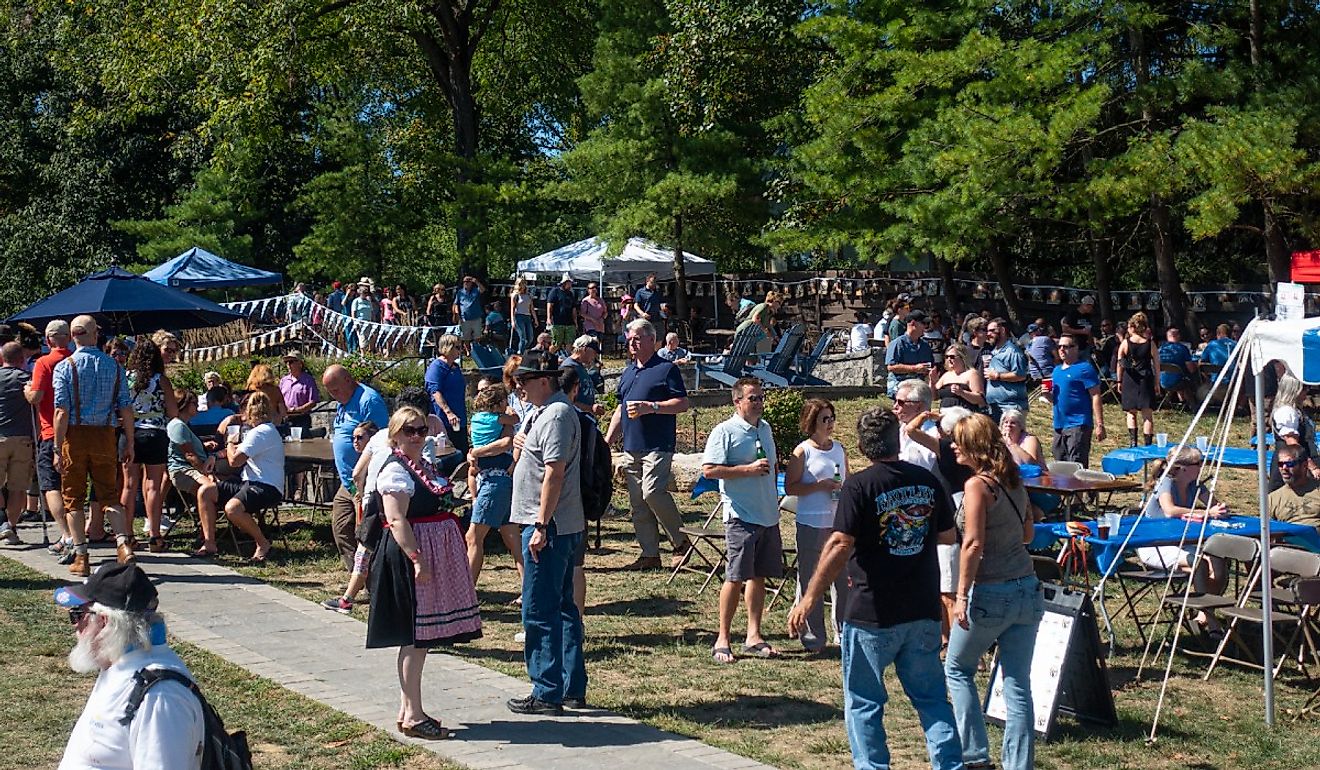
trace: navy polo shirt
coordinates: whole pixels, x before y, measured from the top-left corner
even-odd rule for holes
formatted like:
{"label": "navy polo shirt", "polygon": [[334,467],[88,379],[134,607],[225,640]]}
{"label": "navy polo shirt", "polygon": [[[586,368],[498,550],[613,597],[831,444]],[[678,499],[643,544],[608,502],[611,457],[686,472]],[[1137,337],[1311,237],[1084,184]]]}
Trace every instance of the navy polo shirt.
{"label": "navy polo shirt", "polygon": [[686,398],[686,389],[679,367],[654,354],[640,369],[633,361],[629,363],[621,376],[617,391],[621,411],[623,434],[623,449],[627,452],[674,452],[676,445],[676,415],[644,413],[637,419],[629,418],[625,405],[629,401],[661,402],[675,398]]}

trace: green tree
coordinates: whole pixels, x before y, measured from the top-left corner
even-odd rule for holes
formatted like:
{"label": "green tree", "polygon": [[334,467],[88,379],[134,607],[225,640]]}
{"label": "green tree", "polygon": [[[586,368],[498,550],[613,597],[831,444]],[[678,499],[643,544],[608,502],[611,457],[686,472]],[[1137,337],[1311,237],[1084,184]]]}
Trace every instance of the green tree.
{"label": "green tree", "polygon": [[137,253],[148,269],[167,261],[193,246],[197,246],[235,261],[246,262],[250,257],[252,236],[239,234],[243,217],[235,200],[229,174],[219,169],[207,169],[198,174],[195,185],[179,203],[166,207],[162,218],[147,220],[123,220],[111,223],[115,229],[138,238]]}

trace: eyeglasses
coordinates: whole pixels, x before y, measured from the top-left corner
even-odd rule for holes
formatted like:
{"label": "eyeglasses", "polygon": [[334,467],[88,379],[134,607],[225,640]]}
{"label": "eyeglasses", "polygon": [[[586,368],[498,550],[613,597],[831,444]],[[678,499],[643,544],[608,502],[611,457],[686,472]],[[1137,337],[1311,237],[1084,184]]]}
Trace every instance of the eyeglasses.
{"label": "eyeglasses", "polygon": [[91,612],[87,606],[78,606],[69,609],[68,613],[71,625],[78,626],[84,618],[86,618]]}
{"label": "eyeglasses", "polygon": [[919,399],[896,399],[895,402],[896,404],[900,404],[912,406],[923,406],[924,402]]}
{"label": "eyeglasses", "polygon": [[820,418],[824,422],[832,423],[836,422],[836,417],[832,415],[827,415]]}
{"label": "eyeglasses", "polygon": [[748,401],[755,403],[759,403],[764,401],[764,395],[748,395],[739,398],[738,400],[743,401],[743,400]]}
{"label": "eyeglasses", "polygon": [[354,442],[361,441],[367,441],[370,437],[366,434],[360,433],[356,433],[352,435],[352,439]]}
{"label": "eyeglasses", "polygon": [[419,426],[411,425],[406,425],[401,427],[400,431],[403,435],[413,437],[423,437],[427,436],[429,432],[429,427],[424,424]]}

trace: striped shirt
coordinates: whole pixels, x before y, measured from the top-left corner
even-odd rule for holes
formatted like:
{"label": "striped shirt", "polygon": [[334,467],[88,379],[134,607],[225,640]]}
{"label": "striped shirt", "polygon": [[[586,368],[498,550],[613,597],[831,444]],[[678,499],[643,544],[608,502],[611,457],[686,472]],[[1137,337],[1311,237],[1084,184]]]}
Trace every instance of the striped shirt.
{"label": "striped shirt", "polygon": [[[111,356],[93,347],[78,347],[73,354],[56,365],[53,376],[54,406],[69,411],[71,425],[115,425],[115,411],[131,406],[129,388],[124,370]],[[77,369],[78,393],[76,399],[73,390],[73,366]],[[74,413],[75,403],[79,410]],[[116,397],[116,380],[118,388]]]}

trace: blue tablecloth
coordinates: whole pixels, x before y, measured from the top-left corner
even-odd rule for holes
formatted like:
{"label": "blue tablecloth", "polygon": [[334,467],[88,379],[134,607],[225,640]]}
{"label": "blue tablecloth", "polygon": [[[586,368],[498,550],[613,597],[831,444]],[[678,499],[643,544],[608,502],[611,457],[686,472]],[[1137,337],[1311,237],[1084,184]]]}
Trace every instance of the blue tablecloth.
{"label": "blue tablecloth", "polygon": [[[1152,445],[1148,446],[1114,449],[1102,457],[1102,470],[1117,475],[1127,475],[1141,472],[1146,462],[1166,457],[1169,447],[1162,448]],[[1239,468],[1256,468],[1258,459],[1255,448],[1226,447],[1223,451],[1223,466]],[[1219,452],[1212,446],[1208,453],[1207,462],[1214,460]],[[1267,463],[1271,462],[1273,452],[1267,452]]]}
{"label": "blue tablecloth", "polygon": [[[718,480],[706,478],[703,474],[691,490],[691,499],[695,499],[707,492],[719,492]],[[776,487],[777,495],[782,498],[785,494],[785,473],[778,473]]]}
{"label": "blue tablecloth", "polygon": [[[1128,548],[1163,545],[1178,545],[1186,527],[1186,543],[1194,545],[1200,535],[1201,523],[1172,518],[1155,519],[1144,518],[1128,543]],[[1124,540],[1137,518],[1133,517],[1124,517],[1119,532],[1109,532],[1109,538],[1102,540],[1095,534],[1085,539],[1095,554],[1097,565],[1102,572],[1107,571],[1112,563],[1120,557]],[[1271,534],[1283,538],[1286,542],[1320,553],[1320,535],[1314,527],[1273,520],[1270,525]],[[1217,526],[1214,519],[1205,526],[1205,538],[1221,532],[1255,538],[1260,536],[1260,522],[1258,517],[1233,516],[1217,521],[1230,526]],[[1068,537],[1065,523],[1058,522],[1035,524],[1035,537],[1029,548],[1036,551],[1046,549],[1058,540]],[[1093,533],[1098,533],[1097,525],[1093,522],[1086,522]]]}

